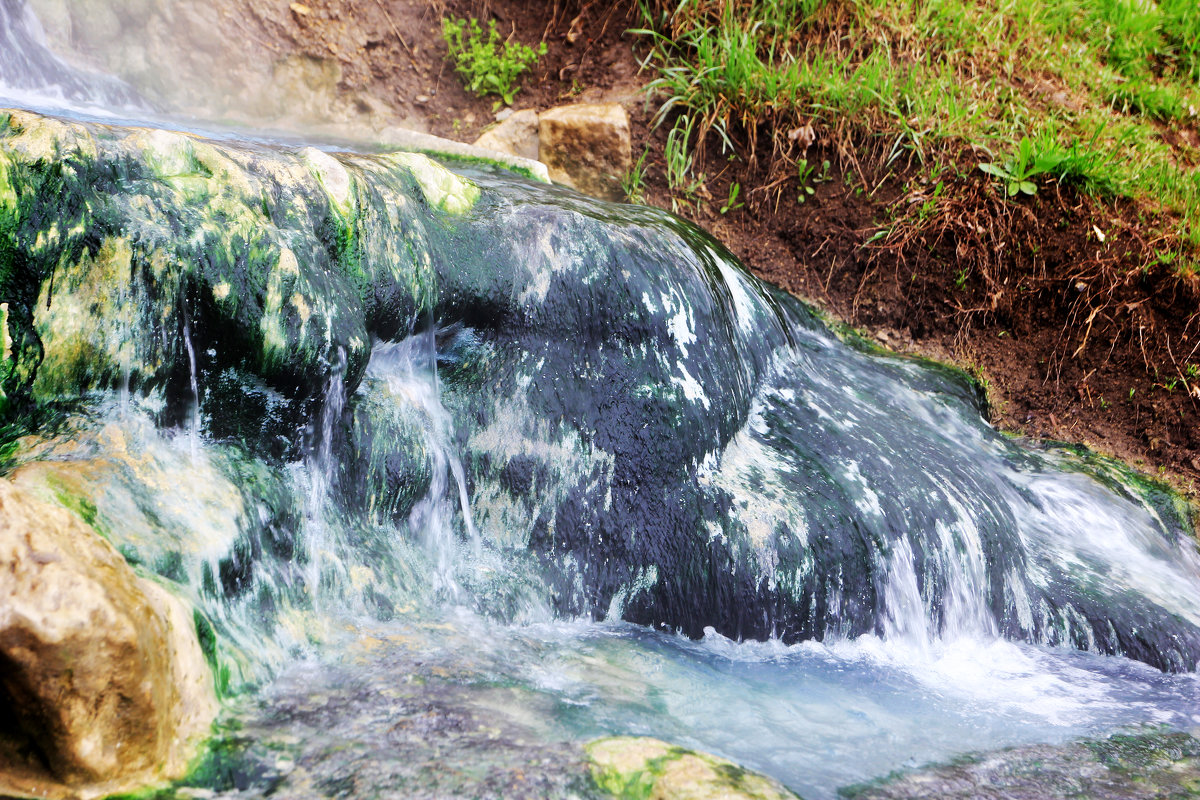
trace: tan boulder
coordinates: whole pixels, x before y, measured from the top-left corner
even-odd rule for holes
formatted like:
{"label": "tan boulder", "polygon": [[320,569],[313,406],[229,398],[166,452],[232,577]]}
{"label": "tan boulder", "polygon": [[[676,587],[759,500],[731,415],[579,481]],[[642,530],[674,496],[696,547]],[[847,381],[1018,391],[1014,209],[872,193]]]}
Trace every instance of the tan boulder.
{"label": "tan boulder", "polygon": [[557,107],[539,114],[539,158],[547,166],[551,180],[570,186],[586,194],[613,200],[624,199],[620,181],[632,167],[630,126],[628,114],[621,105],[613,103],[596,103]]}
{"label": "tan boulder", "polygon": [[688,750],[657,739],[645,737],[618,736],[596,740],[586,746],[594,778],[601,789],[615,797],[636,797],[648,800],[799,800],[796,795],[774,780],[712,755]]}
{"label": "tan boulder", "polygon": [[537,161],[539,157],[539,114],[531,109],[525,109],[514,113],[494,127],[486,131],[475,141],[474,145],[505,154]]}
{"label": "tan boulder", "polygon": [[186,605],[158,585],[137,575],[114,548],[72,512],[38,499],[6,480],[0,480],[0,702],[9,721],[0,724],[0,794],[89,798],[181,777],[208,733],[217,709],[211,672],[197,639],[193,617]]}

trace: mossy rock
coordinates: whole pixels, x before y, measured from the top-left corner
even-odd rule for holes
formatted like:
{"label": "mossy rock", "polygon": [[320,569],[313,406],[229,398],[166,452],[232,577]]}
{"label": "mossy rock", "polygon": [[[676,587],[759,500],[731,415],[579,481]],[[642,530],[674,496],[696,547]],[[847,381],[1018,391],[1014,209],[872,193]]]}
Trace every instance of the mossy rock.
{"label": "mossy rock", "polygon": [[[480,187],[422,155],[404,152],[363,158],[306,148],[298,152],[247,150],[177,132],[75,124],[13,111],[0,126],[0,330],[0,406],[42,404],[123,387],[137,394],[165,392],[167,409],[192,403],[190,383],[200,373],[242,373],[249,401],[271,391],[303,413],[302,403],[323,393],[332,376],[353,387],[366,364],[371,339],[401,336],[431,311],[435,291],[434,266],[424,244],[453,227],[450,218],[466,216],[480,198]],[[248,420],[244,428],[258,428],[265,420]]]}
{"label": "mossy rock", "polygon": [[745,769],[731,762],[713,755],[685,749],[654,738],[619,736],[596,740],[586,745],[593,777],[600,790],[622,800],[795,800],[798,796],[773,779]]}
{"label": "mossy rock", "polygon": [[912,771],[897,772],[877,780],[839,789],[838,795],[846,800],[919,800],[925,798],[960,800],[1003,797],[1013,800],[1065,800],[1082,797],[1091,800],[1161,800],[1197,797],[1200,789],[1200,741],[1187,733],[1151,730],[1113,735],[1102,739],[1086,739],[1059,745],[1040,744],[961,756],[945,764],[931,765]]}

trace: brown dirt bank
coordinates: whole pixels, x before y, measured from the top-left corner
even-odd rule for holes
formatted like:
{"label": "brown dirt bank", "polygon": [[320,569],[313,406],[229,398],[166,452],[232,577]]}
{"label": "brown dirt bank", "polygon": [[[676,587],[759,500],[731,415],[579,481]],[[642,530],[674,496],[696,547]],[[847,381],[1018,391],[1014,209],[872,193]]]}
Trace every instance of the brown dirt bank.
{"label": "brown dirt bank", "polygon": [[[711,141],[697,170],[705,174],[707,197],[678,210],[727,244],[756,274],[830,311],[894,349],[955,362],[972,371],[988,387],[993,424],[1027,436],[1082,443],[1171,481],[1195,497],[1200,476],[1200,278],[1180,274],[1157,253],[1162,220],[1131,202],[1102,203],[1052,183],[1034,197],[1008,201],[968,162],[946,169],[936,184],[912,163],[883,166],[885,142],[817,129],[806,159],[819,167],[804,194],[796,178],[768,165],[731,158]],[[432,133],[470,141],[493,120],[493,99],[466,94],[445,57],[439,20],[445,14],[497,19],[500,28],[529,45],[545,40],[550,51],[524,80],[514,106],[537,108],[604,97],[622,99],[634,119],[634,159],[646,151],[645,202],[671,209],[663,156],[666,126],[651,129],[652,112],[632,91],[639,80],[635,38],[624,32],[639,23],[633,2],[478,0],[308,0],[301,11],[263,13],[264,2],[243,7],[257,34],[275,49],[342,61],[344,89],[369,91]],[[720,213],[736,180],[744,206]]]}
{"label": "brown dirt bank", "polygon": [[637,78],[638,65],[630,46],[632,38],[623,35],[634,21],[634,6],[626,1],[617,4],[459,0],[218,0],[223,28],[250,46],[268,49],[276,59],[294,55],[338,64],[339,88],[344,94],[369,97],[387,107],[393,120],[409,128],[470,142],[494,121],[494,97],[479,98],[465,90],[446,55],[441,20],[447,16],[497,20],[499,32],[531,46],[544,39],[551,49],[522,80],[513,108],[539,108],[612,96],[632,97],[641,85]]}

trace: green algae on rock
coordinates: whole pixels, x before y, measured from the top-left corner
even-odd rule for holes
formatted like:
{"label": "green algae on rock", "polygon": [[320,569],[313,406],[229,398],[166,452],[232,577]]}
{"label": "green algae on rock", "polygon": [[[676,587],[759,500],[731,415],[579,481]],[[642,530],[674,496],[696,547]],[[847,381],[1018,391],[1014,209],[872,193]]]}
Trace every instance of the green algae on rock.
{"label": "green algae on rock", "polygon": [[585,749],[590,759],[593,777],[600,789],[618,800],[799,800],[797,796],[773,779],[745,769],[725,759],[675,746],[663,741],[647,737],[617,736],[596,740],[586,745]]}
{"label": "green algae on rock", "polygon": [[387,161],[401,165],[407,168],[417,182],[425,199],[433,206],[449,214],[462,215],[471,209],[479,198],[479,187],[471,181],[456,175],[427,156],[420,154],[399,152],[383,156]]}
{"label": "green algae on rock", "polygon": [[408,328],[431,308],[434,277],[423,230],[433,222],[420,205],[448,218],[467,214],[479,198],[479,187],[421,155],[337,156],[310,148],[295,153],[227,148],[189,135],[160,130],[120,129],[71,123],[22,112],[9,112],[0,133],[0,277],[12,347],[5,364],[5,396],[45,402],[123,386],[150,391],[180,380],[195,359],[190,335],[201,327],[223,342],[224,368],[257,374],[271,387],[300,401],[324,388],[331,370],[344,369],[347,382],[354,383],[365,365],[371,335]]}

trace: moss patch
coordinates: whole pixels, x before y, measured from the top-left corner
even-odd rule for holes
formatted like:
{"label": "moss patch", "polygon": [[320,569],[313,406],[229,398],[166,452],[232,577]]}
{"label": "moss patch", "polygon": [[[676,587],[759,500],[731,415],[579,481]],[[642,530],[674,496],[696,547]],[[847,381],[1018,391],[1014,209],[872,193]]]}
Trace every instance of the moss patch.
{"label": "moss patch", "polygon": [[591,742],[585,748],[590,760],[593,778],[601,792],[622,800],[796,800],[797,796],[774,780],[712,755],[674,746],[660,740],[646,737],[609,737]]}

